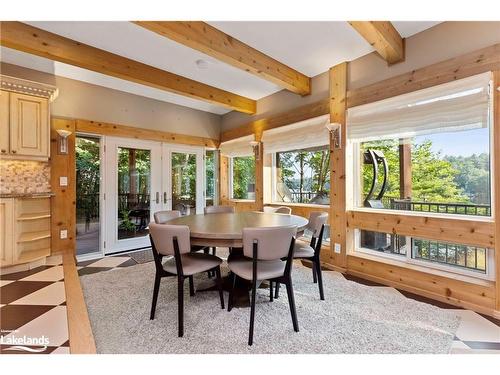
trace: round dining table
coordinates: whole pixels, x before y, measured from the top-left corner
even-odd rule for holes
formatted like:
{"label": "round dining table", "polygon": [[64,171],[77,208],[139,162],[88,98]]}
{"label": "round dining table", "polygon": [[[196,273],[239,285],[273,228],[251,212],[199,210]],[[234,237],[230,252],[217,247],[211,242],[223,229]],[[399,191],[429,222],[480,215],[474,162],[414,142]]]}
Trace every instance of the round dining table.
{"label": "round dining table", "polygon": [[292,215],[275,213],[251,212],[238,212],[234,213],[216,213],[192,215],[184,216],[170,220],[167,224],[180,225],[187,225],[190,229],[191,244],[200,246],[219,247],[242,248],[242,236],[243,228],[272,227],[296,225],[299,233],[303,231],[308,223],[308,219],[296,215]]}

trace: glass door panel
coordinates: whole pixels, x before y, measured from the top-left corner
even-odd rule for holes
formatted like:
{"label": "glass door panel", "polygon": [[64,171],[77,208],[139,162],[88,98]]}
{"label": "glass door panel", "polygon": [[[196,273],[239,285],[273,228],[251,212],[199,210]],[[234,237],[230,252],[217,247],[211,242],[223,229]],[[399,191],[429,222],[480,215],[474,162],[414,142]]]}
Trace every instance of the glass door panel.
{"label": "glass door panel", "polygon": [[192,215],[198,213],[203,213],[204,201],[204,173],[203,156],[204,150],[200,147],[179,146],[175,145],[163,144],[163,179],[164,194],[163,209],[168,210],[179,210],[182,215]]}
{"label": "glass door panel", "polygon": [[148,228],[150,217],[151,171],[151,150],[145,150],[133,148],[118,147],[118,198],[117,217],[118,221],[117,234],[118,240],[137,237],[142,237],[148,235]]}
{"label": "glass door panel", "polygon": [[172,206],[174,210],[179,210],[182,215],[190,215],[196,213],[196,175],[197,169],[196,154],[188,153],[172,152],[171,157],[171,168],[172,190]]}
{"label": "glass door panel", "polygon": [[106,239],[104,245],[106,254],[146,247],[150,246],[148,226],[152,219],[153,213],[161,209],[160,195],[161,191],[161,143],[107,137],[106,142],[105,162],[106,167],[105,206],[106,215],[105,226]]}

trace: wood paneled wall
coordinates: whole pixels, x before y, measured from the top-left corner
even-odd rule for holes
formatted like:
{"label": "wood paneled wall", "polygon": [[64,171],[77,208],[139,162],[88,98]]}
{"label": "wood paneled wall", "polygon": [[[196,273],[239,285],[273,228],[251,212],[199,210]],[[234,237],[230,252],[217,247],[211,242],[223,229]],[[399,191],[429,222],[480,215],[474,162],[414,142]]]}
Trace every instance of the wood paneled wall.
{"label": "wood paneled wall", "polygon": [[[51,175],[51,188],[55,195],[52,199],[51,206],[51,232],[52,254],[67,253],[73,254],[76,246],[76,176],[75,153],[75,134],[76,128],[74,120],[56,118],[52,118],[51,125],[51,155],[50,159]],[[64,129],[73,132],[68,138],[68,154],[62,155],[58,153],[58,129]],[[60,177],[66,176],[68,180],[68,186],[60,186]],[[60,239],[60,230],[67,229],[67,239]]]}

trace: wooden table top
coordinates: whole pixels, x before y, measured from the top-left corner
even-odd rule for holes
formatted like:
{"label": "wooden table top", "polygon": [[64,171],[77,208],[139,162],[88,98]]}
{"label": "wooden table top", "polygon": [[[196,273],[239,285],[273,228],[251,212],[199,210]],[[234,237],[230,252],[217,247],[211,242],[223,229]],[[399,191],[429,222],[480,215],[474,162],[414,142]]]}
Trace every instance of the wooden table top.
{"label": "wooden table top", "polygon": [[242,229],[248,227],[266,227],[296,225],[298,231],[303,230],[309,221],[301,216],[271,213],[253,212],[239,212],[237,213],[221,213],[190,215],[170,220],[167,224],[181,225],[185,225],[189,226],[191,234],[191,241],[194,245],[217,246],[240,246],[242,239]]}

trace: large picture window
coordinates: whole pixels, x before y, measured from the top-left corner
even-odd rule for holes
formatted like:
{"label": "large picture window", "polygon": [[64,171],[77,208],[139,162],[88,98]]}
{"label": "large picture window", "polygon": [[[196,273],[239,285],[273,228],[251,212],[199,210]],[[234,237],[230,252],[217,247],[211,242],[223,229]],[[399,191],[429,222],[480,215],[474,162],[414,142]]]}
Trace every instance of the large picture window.
{"label": "large picture window", "polygon": [[275,188],[273,200],[276,202],[299,203],[329,205],[330,177],[330,153],[327,145],[313,149],[278,152],[274,155],[274,168]]}
{"label": "large picture window", "polygon": [[[355,208],[396,210],[428,215],[461,215],[465,217],[491,217],[491,161],[491,73],[474,76],[380,101],[348,109],[347,123],[348,153],[352,162],[351,204]],[[491,250],[458,244],[363,230],[358,230],[356,236],[356,250],[367,251],[412,263],[417,263],[487,278],[491,276]]]}
{"label": "large picture window", "polygon": [[350,109],[348,120],[348,138],[353,147],[354,171],[354,185],[358,182],[354,197],[354,205],[359,207],[474,216],[491,216],[490,129],[489,76],[484,74],[394,98]]}

